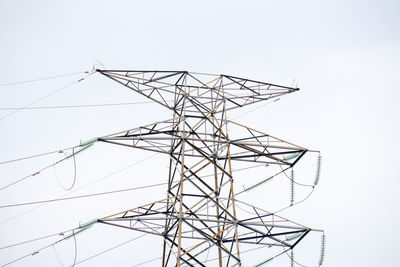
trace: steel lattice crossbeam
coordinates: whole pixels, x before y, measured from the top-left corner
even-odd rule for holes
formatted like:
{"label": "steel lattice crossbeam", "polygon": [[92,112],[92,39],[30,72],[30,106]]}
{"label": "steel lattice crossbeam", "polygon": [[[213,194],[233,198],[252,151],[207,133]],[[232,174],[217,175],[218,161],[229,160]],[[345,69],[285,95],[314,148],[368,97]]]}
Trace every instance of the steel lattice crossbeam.
{"label": "steel lattice crossbeam", "polygon": [[[188,113],[192,112],[197,115],[201,113],[220,112],[231,109],[241,107],[261,101],[276,98],[282,95],[298,90],[298,88],[294,88],[225,75],[212,75],[208,74],[192,73],[185,71],[151,71],[97,70],[102,74],[116,81],[146,97],[172,110],[178,110],[182,109],[182,105],[185,104],[185,111]],[[224,102],[224,109],[217,107]],[[190,103],[184,103],[184,98],[188,99]]]}
{"label": "steel lattice crossbeam", "polygon": [[[250,246],[254,245],[271,247],[272,246],[279,246],[285,248],[293,248],[311,230],[274,214],[266,213],[253,207],[257,215],[256,217],[244,218],[236,221],[231,218],[207,214],[207,209],[205,205],[191,213],[186,213],[182,216],[173,211],[172,198],[169,202],[165,199],[153,203],[129,210],[100,219],[99,222],[106,224],[160,236],[169,241],[173,246],[177,247],[176,236],[177,228],[179,220],[183,221],[185,225],[185,229],[182,233],[181,238],[187,241],[188,245],[181,256],[184,261],[190,265],[194,262],[203,266],[206,258],[207,250],[213,247],[219,248],[236,262],[240,262],[232,251],[233,244],[238,240],[241,244]],[[166,232],[165,222],[167,216],[171,225]],[[236,238],[234,229],[237,228],[237,238]],[[225,206],[227,203],[220,203]],[[167,209],[164,208],[169,205]]]}
{"label": "steel lattice crossbeam", "polygon": [[[242,131],[241,138],[230,139],[221,131],[210,133],[198,132],[198,128],[192,128],[190,123],[185,123],[189,129],[185,131],[186,136],[185,140],[189,142],[190,146],[185,148],[184,155],[195,157],[206,157],[211,160],[224,160],[225,158],[220,155],[218,156],[211,148],[216,147],[217,151],[225,150],[229,144],[231,148],[230,155],[230,160],[236,160],[265,163],[270,164],[293,165],[308,150],[264,133],[246,127],[232,121],[227,120],[223,121],[216,119],[215,122],[219,125],[229,124],[231,129],[235,128],[235,132]],[[175,141],[180,142],[183,134],[182,130],[177,129],[174,120],[167,120],[148,125],[99,138],[100,141],[162,153],[178,155],[181,151],[171,150],[171,141]],[[208,118],[197,118],[198,121],[205,120]]]}
{"label": "steel lattice crossbeam", "polygon": [[227,119],[226,114],[228,110],[275,98],[299,90],[294,88],[250,80],[227,75],[211,75],[181,71],[141,71],[119,70],[97,70],[102,74],[171,110],[173,115],[170,119],[97,138],[100,141],[169,155],[169,165],[167,198],[133,209],[99,219],[99,222],[163,237],[162,266],[200,265],[205,267],[210,254],[215,256],[219,266],[242,266],[239,246],[256,246],[293,248],[311,229],[270,213],[251,207],[257,216],[246,218],[239,217],[237,211],[240,204],[235,198],[233,179],[232,162],[239,161],[249,164],[279,165],[286,168],[293,167],[307,151],[306,149]]}

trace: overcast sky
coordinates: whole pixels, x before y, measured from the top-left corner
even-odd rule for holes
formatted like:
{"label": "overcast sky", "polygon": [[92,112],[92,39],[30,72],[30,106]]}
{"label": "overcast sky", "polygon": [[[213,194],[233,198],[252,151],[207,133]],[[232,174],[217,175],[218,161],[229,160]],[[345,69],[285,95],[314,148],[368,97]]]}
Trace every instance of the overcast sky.
{"label": "overcast sky", "polygon": [[[108,69],[141,69],[184,70],[237,76],[285,85],[298,85],[301,90],[269,105],[257,105],[232,113],[231,117],[252,127],[310,149],[320,150],[322,155],[321,180],[311,197],[305,202],[284,212],[284,216],[313,228],[324,229],[327,237],[325,266],[398,266],[397,254],[400,235],[395,229],[400,218],[399,203],[400,173],[398,169],[399,149],[400,22],[398,1],[304,1],[4,1],[0,1],[0,118],[0,162],[78,145],[80,141],[169,118],[170,112],[152,103],[110,107],[26,110],[7,116],[11,111],[3,108],[22,107],[47,96],[30,107],[134,102],[148,101],[96,73],[76,82],[95,66]],[[156,188],[150,192],[138,191],[89,199],[53,203],[28,211],[36,206],[0,208],[0,263],[4,264],[53,242],[55,238],[6,249],[1,247],[68,230],[83,222],[165,197],[164,188]],[[77,195],[166,182],[167,164],[165,157],[98,144],[77,158],[77,179],[74,189],[99,181],[73,194]],[[0,192],[0,205],[55,198],[66,193],[57,180],[65,187],[71,184],[73,173],[72,162],[63,166],[52,168]],[[83,266],[131,266],[161,255],[161,240],[146,237],[79,264]],[[77,237],[78,261],[138,236],[138,234],[97,225]],[[62,157],[58,154],[0,165],[0,188],[38,170]],[[318,263],[320,242],[318,234],[294,254],[302,265],[314,266]],[[10,266],[57,266],[58,262],[55,251],[51,247]],[[243,197],[267,210],[286,205],[284,197],[273,204],[262,200],[263,190],[272,190],[266,185],[253,195]],[[68,267],[74,261],[74,242],[70,240],[55,247],[62,263]],[[80,73],[55,79],[12,85],[10,83],[75,72]],[[314,177],[315,157],[310,155],[311,167],[306,166],[305,176]],[[287,257],[270,262],[269,266],[290,266]],[[111,177],[99,179],[127,166],[131,167]],[[255,256],[261,261],[268,257],[264,252]],[[308,192],[299,190],[296,195],[299,199]]]}

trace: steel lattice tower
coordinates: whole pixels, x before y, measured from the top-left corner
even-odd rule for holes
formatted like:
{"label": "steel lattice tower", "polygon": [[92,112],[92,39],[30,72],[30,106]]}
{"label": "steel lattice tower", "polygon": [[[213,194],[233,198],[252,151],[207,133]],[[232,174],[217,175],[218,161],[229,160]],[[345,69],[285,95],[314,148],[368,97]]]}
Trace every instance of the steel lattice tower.
{"label": "steel lattice tower", "polygon": [[235,198],[232,162],[239,161],[254,164],[280,165],[284,168],[292,168],[308,150],[227,119],[227,111],[262,101],[272,100],[299,89],[225,75],[214,75],[176,71],[97,70],[101,74],[116,81],[172,111],[173,117],[167,120],[136,128],[99,138],[99,141],[162,153],[169,155],[169,167],[167,193],[166,198],[123,212],[99,219],[99,222],[160,236],[163,240],[162,266],[200,265],[206,266],[207,259],[211,254],[218,260],[218,266],[242,266],[240,251],[244,246],[279,246],[285,249],[292,249],[312,230],[271,213],[266,213],[253,207],[256,216],[243,218],[239,217],[237,209],[238,202]]}

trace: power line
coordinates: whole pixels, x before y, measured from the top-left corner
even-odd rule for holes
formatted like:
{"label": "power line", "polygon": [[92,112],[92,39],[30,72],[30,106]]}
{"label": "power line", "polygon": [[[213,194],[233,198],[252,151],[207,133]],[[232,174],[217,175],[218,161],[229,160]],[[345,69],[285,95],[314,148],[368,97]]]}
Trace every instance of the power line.
{"label": "power line", "polygon": [[[61,159],[33,173],[21,178],[16,181],[12,182],[9,184],[0,188],[0,190],[1,190],[5,189],[22,181],[30,177],[31,177],[35,176],[39,174],[43,171],[60,163],[63,161],[73,157],[74,163],[74,180],[73,185],[75,184],[76,176],[76,168],[75,155],[87,149],[92,146],[96,141],[97,143],[97,138],[91,141],[91,142],[84,144],[81,143],[79,146],[72,147],[72,154]],[[81,149],[77,151],[74,149],[78,147],[82,148]]]}
{"label": "power line", "polygon": [[115,246],[100,252],[82,260],[78,261],[75,265],[77,265],[81,263],[96,257],[101,255],[112,250],[122,246],[126,244],[136,240],[148,234],[146,233],[141,235],[126,241]]}
{"label": "power line", "polygon": [[[70,191],[66,193],[59,196],[59,197],[63,197],[67,195],[71,194],[80,190],[88,187],[103,180],[113,176],[132,167],[145,161],[156,156],[157,156],[157,154],[153,154],[153,155],[143,159],[130,164],[113,172],[101,177],[96,180],[85,185],[73,191]],[[23,215],[41,207],[47,204],[48,203],[44,203],[40,205],[27,210],[21,213],[15,215],[4,220],[0,221],[0,224],[2,224],[17,218]]]}
{"label": "power line", "polygon": [[16,107],[0,108],[0,110],[34,110],[53,109],[59,109],[80,108],[86,108],[99,107],[120,106],[128,105],[145,104],[154,104],[154,102],[147,101],[143,101],[141,102],[133,102],[113,103],[93,104],[73,105],[50,106],[46,106],[28,107]]}
{"label": "power line", "polygon": [[[74,186],[76,182],[77,174],[76,160],[74,148],[72,150],[72,154],[74,170],[74,176],[72,184],[68,187],[64,187],[61,182],[60,182],[56,173],[55,173],[57,180],[62,188],[63,189],[67,191],[70,191]],[[53,165],[54,171],[56,171],[55,169],[55,165]]]}
{"label": "power line", "polygon": [[0,249],[4,249],[13,247],[29,243],[40,240],[55,236],[59,235],[63,235],[64,232],[60,232],[62,233],[58,233],[45,236],[29,240],[13,244],[2,247],[0,247]]}
{"label": "power line", "polygon": [[21,203],[5,205],[0,206],[0,208],[6,208],[22,206],[38,204],[53,202],[60,201],[70,200],[74,199],[91,197],[103,195],[119,193],[123,192],[136,190],[159,186],[168,184],[165,181],[164,183],[152,184],[151,185],[135,187],[117,190],[90,194],[76,196],[63,198],[50,199],[46,200],[37,201]]}
{"label": "power line", "polygon": [[[75,154],[76,154],[86,149],[87,147],[88,146],[84,147],[80,150],[76,152],[73,152],[73,154],[55,162],[33,173],[23,177],[7,185],[0,188],[0,190],[3,190],[16,184],[23,181],[28,178],[35,176],[39,174],[43,171],[60,163],[65,160],[69,159],[72,155],[74,158]],[[76,146],[79,147],[81,146]]]}
{"label": "power line", "polygon": [[0,189],[1,190],[3,190],[16,184],[25,180],[29,178],[37,175],[41,172],[59,163],[64,160],[65,160],[65,158],[63,159],[45,167],[36,172],[25,176],[11,183],[6,185],[1,188]]}
{"label": "power line", "polygon": [[80,146],[73,146],[75,147],[71,147],[57,150],[43,153],[29,156],[24,157],[0,162],[0,165],[14,162],[39,157],[51,154],[60,153],[64,152],[66,150],[71,150],[71,149],[79,147]]}
{"label": "power line", "polygon": [[82,81],[86,78],[94,73],[93,71],[91,72],[85,72],[86,75],[81,78],[70,83],[49,93],[46,95],[35,100],[24,106],[23,105],[23,109],[21,109],[15,110],[1,117],[0,116],[0,121],[22,110],[25,108],[29,107],[34,104],[37,103],[46,98],[57,93],[62,90],[74,84]]}
{"label": "power line", "polygon": [[20,81],[15,82],[7,83],[0,84],[0,87],[7,86],[15,85],[19,84],[28,83],[45,80],[52,79],[69,76],[80,74],[86,74],[90,72],[88,71],[79,71],[81,72],[77,72],[62,74],[51,76],[40,78],[28,80]]}
{"label": "power line", "polygon": [[[41,251],[49,247],[53,246],[58,243],[71,237],[71,235],[64,237],[63,238],[56,241],[51,244],[45,246],[40,248],[39,249],[32,252],[28,254],[26,254],[14,260],[3,265],[2,265],[3,267],[11,264],[21,260],[29,256],[33,256],[38,254]],[[74,238],[76,233],[73,231],[81,229],[82,231],[81,227],[78,227],[71,230],[60,233],[63,235],[64,233],[72,231]]]}
{"label": "power line", "polygon": [[[146,235],[146,233],[145,233],[115,246],[100,252],[85,259],[76,262],[76,258],[73,266],[77,265],[88,260],[101,255],[112,250],[131,242],[136,240]],[[45,249],[55,245],[60,242],[69,238],[71,236],[67,236],[63,238],[41,248],[30,253],[20,257],[14,260],[3,265],[1,266],[6,266],[21,260],[29,256],[33,256],[37,254],[41,251]],[[72,236],[75,238],[76,233],[73,232],[80,229],[80,227],[67,231],[63,232],[59,234],[50,235],[52,236],[57,235],[64,235],[64,233],[72,231],[73,233]],[[47,237],[51,237],[49,236],[44,237],[36,239],[37,240],[46,238]],[[31,242],[36,240],[32,240],[31,240],[24,243],[26,243]],[[75,251],[75,256],[77,253],[77,251]],[[14,244],[16,245],[11,245],[14,246],[19,244]],[[76,238],[75,240],[75,245],[76,243]]]}
{"label": "power line", "polygon": [[162,257],[157,257],[159,258],[154,258],[140,263],[135,265],[130,266],[132,267],[135,267],[143,265],[154,261],[162,259]]}
{"label": "power line", "polygon": [[268,105],[274,102],[277,102],[278,101],[287,96],[285,95],[283,95],[281,96],[273,101],[273,102],[267,102],[259,106],[242,113],[241,115],[236,116],[231,120],[235,120],[239,118],[249,114]]}

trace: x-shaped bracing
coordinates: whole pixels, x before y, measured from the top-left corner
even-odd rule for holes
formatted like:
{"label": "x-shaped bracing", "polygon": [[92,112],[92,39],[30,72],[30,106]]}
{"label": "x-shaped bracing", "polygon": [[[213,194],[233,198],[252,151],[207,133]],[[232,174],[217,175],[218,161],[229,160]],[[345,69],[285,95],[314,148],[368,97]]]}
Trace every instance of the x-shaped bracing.
{"label": "x-shaped bracing", "polygon": [[212,75],[182,71],[142,71],[120,70],[97,70],[103,75],[162,105],[172,112],[172,118],[162,121],[97,138],[100,141],[169,155],[169,174],[166,199],[155,202],[99,219],[99,222],[163,237],[162,266],[200,265],[209,267],[210,260],[213,256],[220,266],[238,266],[242,264],[239,246],[256,246],[292,248],[306,236],[311,229],[270,213],[252,207],[253,217],[244,217],[236,210],[241,205],[235,197],[232,162],[238,161],[249,164],[279,165],[283,168],[293,167],[307,151],[307,149],[227,119],[227,111],[262,101],[274,100],[281,96],[298,90],[298,89],[226,75]]}

